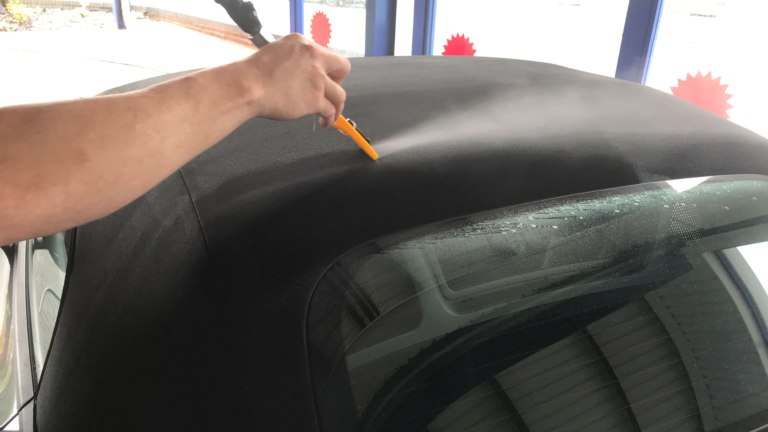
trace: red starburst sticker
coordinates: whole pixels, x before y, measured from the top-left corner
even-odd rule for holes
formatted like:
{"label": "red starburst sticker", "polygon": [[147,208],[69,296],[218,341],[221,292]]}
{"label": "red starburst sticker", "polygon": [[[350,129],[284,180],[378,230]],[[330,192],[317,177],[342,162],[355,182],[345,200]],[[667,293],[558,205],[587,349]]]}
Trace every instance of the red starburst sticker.
{"label": "red starburst sticker", "polygon": [[313,40],[320,45],[327,48],[331,37],[331,26],[328,16],[323,12],[319,11],[314,14],[311,23],[311,32]]}
{"label": "red starburst sticker", "polygon": [[685,100],[709,111],[724,118],[729,119],[727,112],[732,106],[727,101],[733,96],[725,92],[728,86],[720,83],[721,77],[713,78],[710,72],[703,76],[700,71],[694,76],[688,73],[685,80],[678,79],[678,86],[670,88],[673,94]]}
{"label": "red starburst sticker", "polygon": [[450,38],[444,46],[443,56],[473,56],[477,52],[473,47],[474,43],[470,42],[469,38],[465,37],[464,34],[459,35],[458,33]]}

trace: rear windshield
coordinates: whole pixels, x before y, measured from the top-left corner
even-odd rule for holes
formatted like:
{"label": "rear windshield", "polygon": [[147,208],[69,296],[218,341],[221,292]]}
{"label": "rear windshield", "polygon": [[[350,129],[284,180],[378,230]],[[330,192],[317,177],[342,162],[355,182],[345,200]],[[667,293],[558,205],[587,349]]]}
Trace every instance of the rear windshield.
{"label": "rear windshield", "polygon": [[768,301],[768,178],[752,176],[732,176],[654,183],[557,199],[473,215],[379,239],[353,251],[334,264],[318,284],[310,306],[308,332],[312,376],[321,425],[325,431],[542,431],[565,430],[614,431],[660,431],[756,430],[768,423],[768,352],[766,348]]}

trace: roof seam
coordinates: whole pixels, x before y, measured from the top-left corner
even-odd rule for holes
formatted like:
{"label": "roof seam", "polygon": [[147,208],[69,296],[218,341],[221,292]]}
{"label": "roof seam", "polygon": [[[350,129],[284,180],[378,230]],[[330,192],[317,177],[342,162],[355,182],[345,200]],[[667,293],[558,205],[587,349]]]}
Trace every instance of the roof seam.
{"label": "roof seam", "polygon": [[200,231],[203,241],[207,257],[210,261],[211,256],[208,239],[204,230],[202,224],[199,211],[191,193],[191,191],[181,169],[177,171],[187,193],[190,202],[194,211],[197,222],[198,227]]}

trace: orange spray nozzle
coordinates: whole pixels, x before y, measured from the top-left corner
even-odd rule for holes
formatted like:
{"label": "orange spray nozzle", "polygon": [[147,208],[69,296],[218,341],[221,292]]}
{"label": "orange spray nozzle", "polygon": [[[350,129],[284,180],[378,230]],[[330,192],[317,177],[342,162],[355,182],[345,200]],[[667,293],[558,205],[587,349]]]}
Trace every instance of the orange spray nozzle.
{"label": "orange spray nozzle", "polygon": [[369,142],[357,129],[354,124],[343,116],[339,116],[337,120],[333,125],[333,127],[352,138],[355,143],[373,160],[377,160],[379,156]]}

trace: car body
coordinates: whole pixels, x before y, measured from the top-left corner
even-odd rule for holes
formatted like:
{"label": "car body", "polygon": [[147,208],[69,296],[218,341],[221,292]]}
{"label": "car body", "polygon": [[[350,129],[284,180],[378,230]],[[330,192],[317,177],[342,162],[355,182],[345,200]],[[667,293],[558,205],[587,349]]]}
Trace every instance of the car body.
{"label": "car body", "polygon": [[[497,427],[478,421],[472,426],[436,414],[478,387],[475,381],[462,384],[460,392],[430,387],[428,401],[449,394],[436,409],[402,395],[432,385],[429,371],[460,370],[480,374],[483,366],[474,350],[469,358],[458,347],[486,339],[471,332],[510,324],[496,317],[474,315],[437,333],[389,365],[393,370],[364,397],[356,392],[362,377],[350,378],[354,341],[339,342],[339,322],[359,293],[341,281],[342,290],[325,286],[346,267],[350,281],[365,277],[385,299],[373,301],[371,322],[383,322],[382,309],[393,310],[420,296],[408,293],[392,307],[383,280],[399,271],[389,267],[364,275],[366,260],[407,253],[445,241],[449,232],[453,238],[475,238],[465,227],[522,215],[533,220],[565,206],[613,197],[632,197],[630,205],[646,206],[638,197],[669,189],[658,185],[671,180],[748,174],[757,176],[694,181],[687,189],[701,192],[671,205],[711,203],[719,185],[751,185],[746,192],[735,186],[722,206],[741,206],[717,227],[735,223],[739,241],[727,247],[766,240],[761,189],[768,171],[768,145],[764,138],[666,94],[630,83],[536,62],[481,58],[354,58],[352,73],[345,84],[349,97],[345,110],[380,150],[381,160],[372,162],[342,135],[315,127],[311,117],[290,123],[253,119],[139,199],[110,216],[72,231],[60,312],[34,402],[34,422],[38,431],[129,430],[256,430],[282,431],[411,430],[557,430],[553,423],[533,423],[507,400],[495,400],[505,406],[513,423]],[[685,430],[679,423],[643,423],[629,387],[616,395],[635,414],[613,423],[579,423],[579,416],[593,407],[570,413],[572,430]],[[760,397],[738,406],[744,411],[718,421],[700,404],[690,430],[725,427],[741,430],[765,419]],[[643,254],[653,257],[636,274],[655,276],[676,254],[665,237]],[[542,346],[514,351],[533,355],[568,338],[559,326],[536,328]],[[679,239],[700,235],[709,216],[696,214],[689,230],[669,223],[678,249],[689,247]],[[584,292],[574,313],[585,328],[617,312],[618,306],[589,314]],[[613,225],[596,221],[606,238],[634,238],[630,228],[643,226],[637,218]],[[579,260],[596,249],[583,237],[584,252],[526,238],[537,249],[571,251],[555,261]],[[563,291],[583,280],[575,276],[552,288],[535,287],[520,299]],[[449,319],[477,312],[460,293],[455,295]],[[544,417],[553,418],[587,396],[591,387],[586,379],[567,405]],[[608,381],[625,384],[617,367],[607,367]],[[564,226],[528,224],[526,229],[545,228],[548,237]],[[483,344],[486,362],[498,361],[493,346]],[[637,285],[639,296],[658,288],[658,282]],[[486,401],[466,411],[479,415],[493,405]],[[149,85],[166,77],[116,89],[124,92]],[[747,367],[732,357],[724,364],[732,370]],[[401,422],[434,411],[426,422]],[[569,377],[587,374],[581,370],[557,379],[565,386]],[[369,362],[368,375],[387,368]],[[551,400],[566,388],[548,387]],[[472,249],[455,259],[461,262],[479,251]],[[384,340],[405,336],[390,329]],[[764,377],[751,376],[761,392]],[[392,324],[407,326],[408,317],[400,317]],[[654,216],[665,208],[653,200]],[[687,404],[702,400],[694,390]],[[694,289],[686,292],[692,302],[699,296]],[[523,356],[501,369],[526,362]],[[716,302],[711,320],[718,320]]]}

